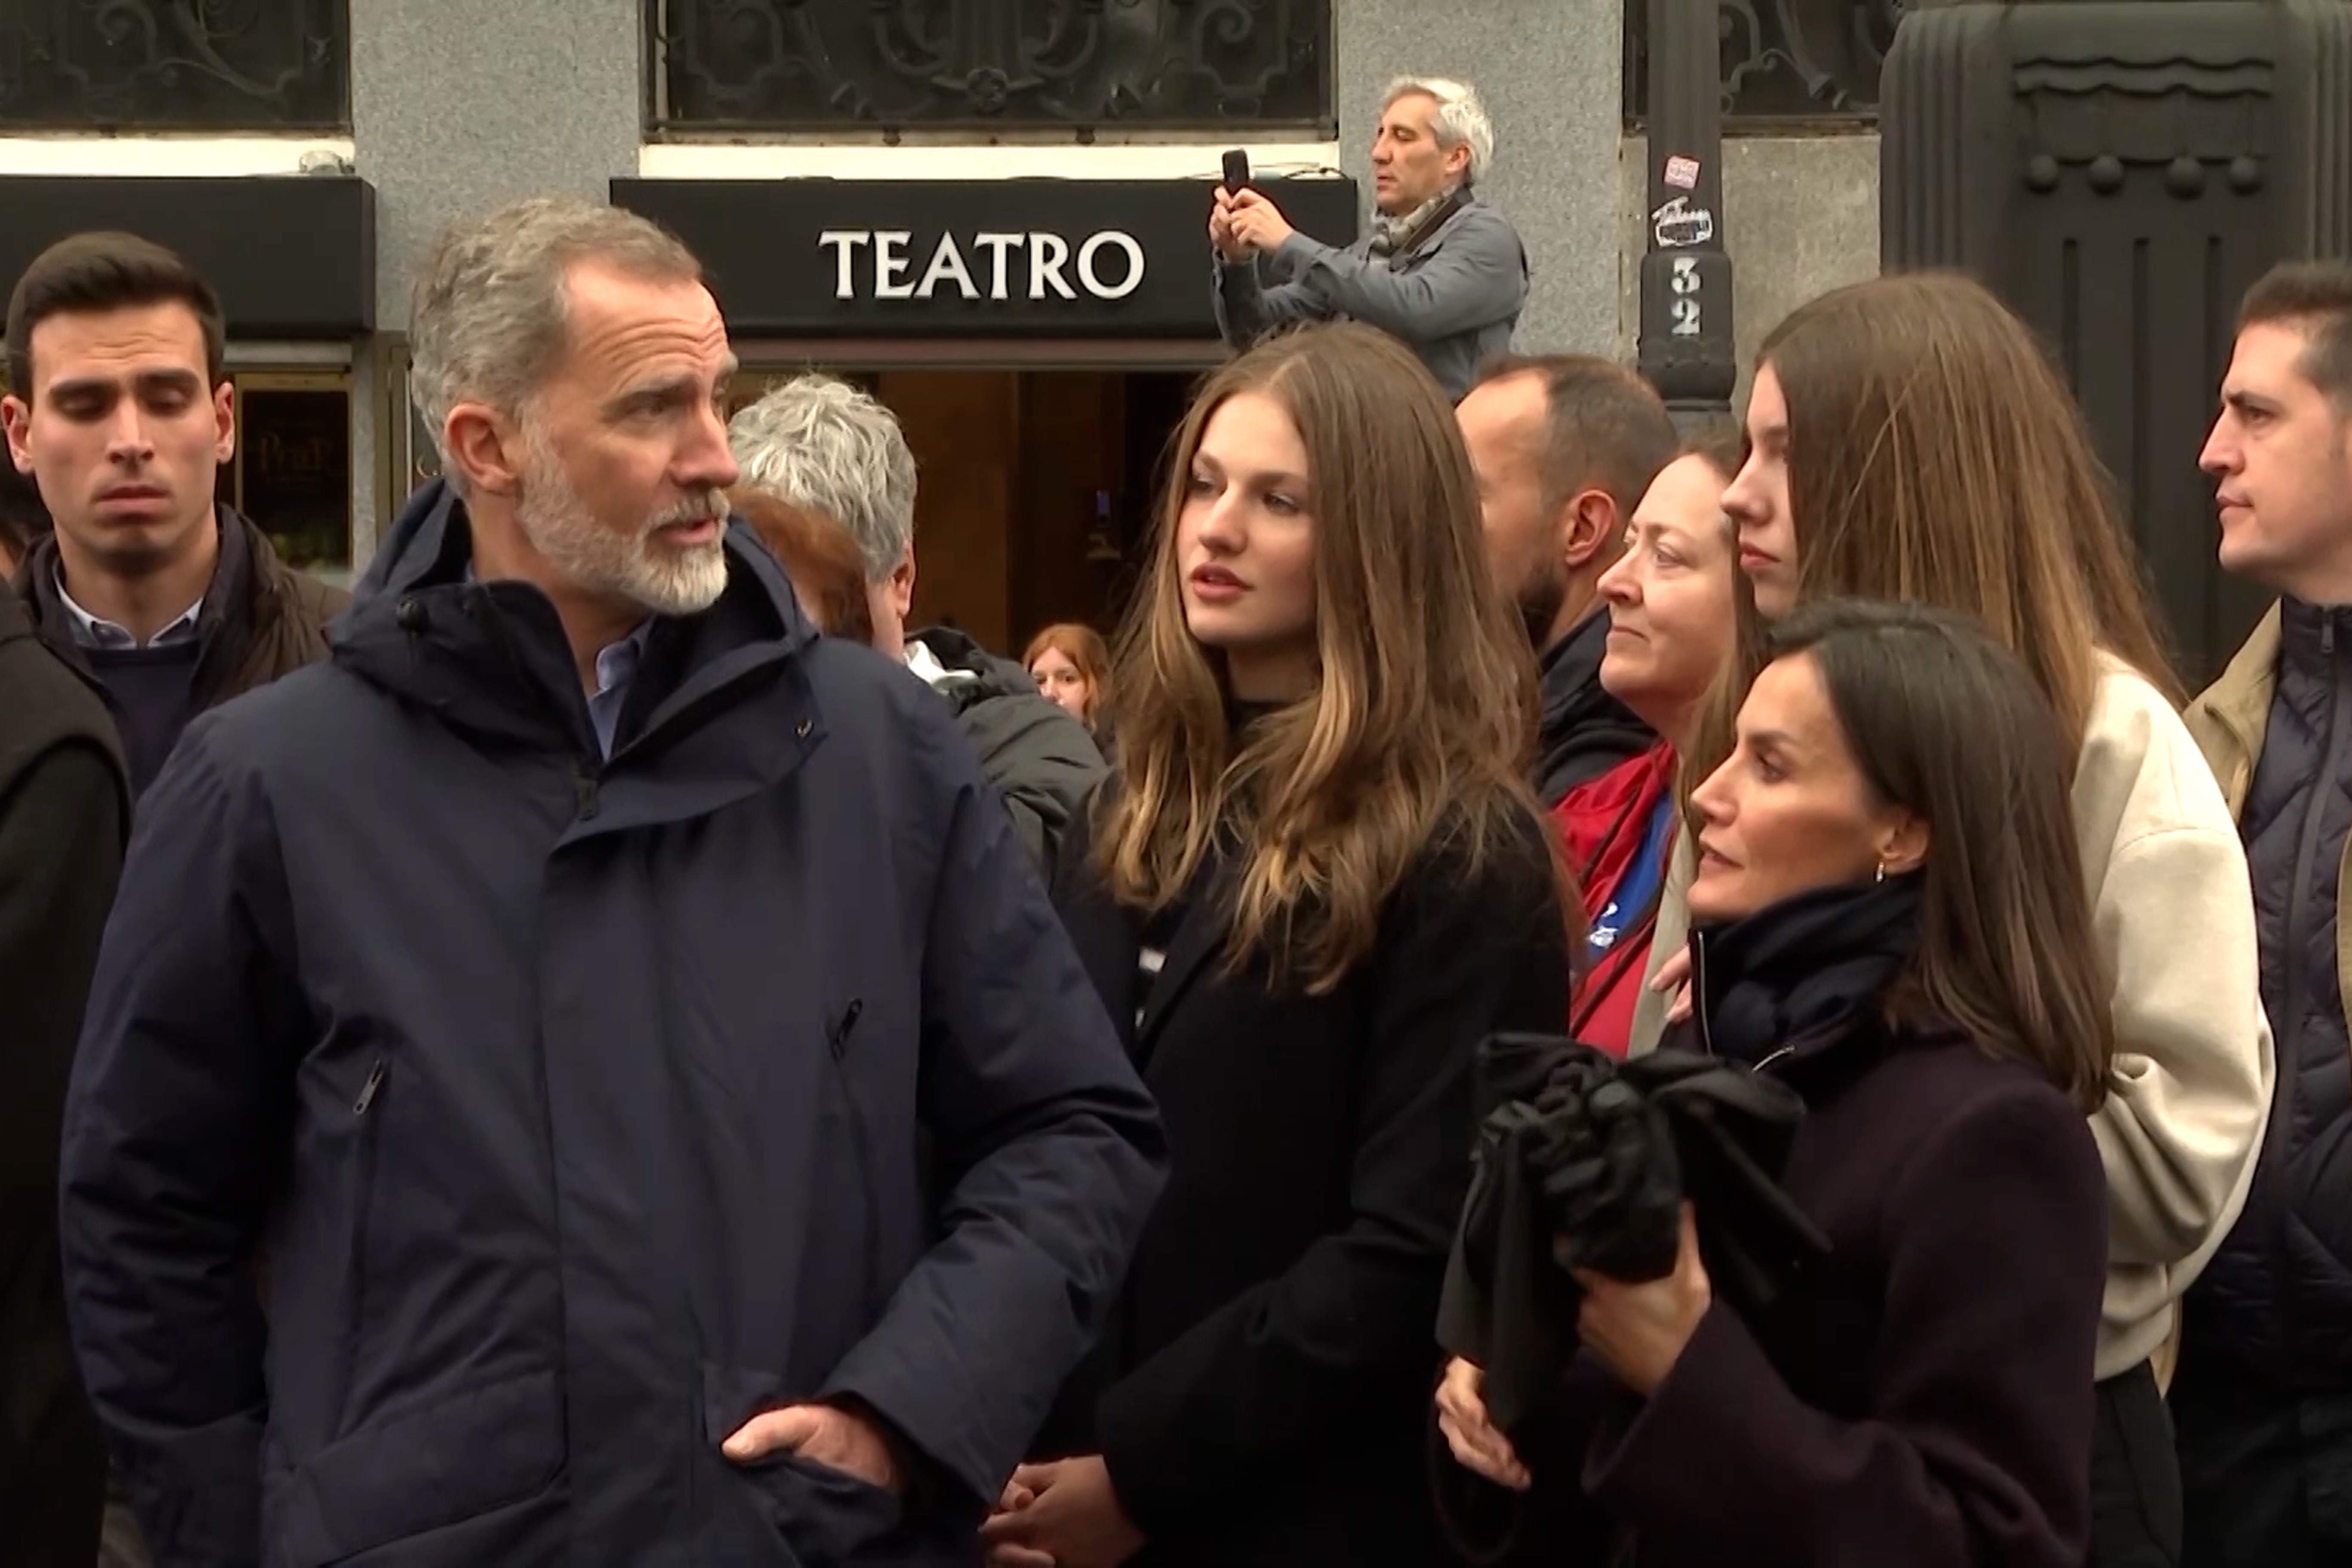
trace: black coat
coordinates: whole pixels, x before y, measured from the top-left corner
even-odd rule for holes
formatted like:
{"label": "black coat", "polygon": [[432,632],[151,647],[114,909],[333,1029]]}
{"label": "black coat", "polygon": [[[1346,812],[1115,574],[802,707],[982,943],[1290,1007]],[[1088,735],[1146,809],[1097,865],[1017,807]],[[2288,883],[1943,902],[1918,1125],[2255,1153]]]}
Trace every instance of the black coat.
{"label": "black coat", "polygon": [[[1032,869],[944,706],[868,648],[815,637],[776,564],[739,523],[729,530],[730,585],[710,611],[656,622],[605,763],[552,605],[528,584],[468,583],[465,510],[436,484],[413,500],[334,635],[333,657],[197,720],[143,804],[74,1076],[64,1160],[64,1246],[78,1347],[160,1563],[308,1567],[362,1553],[372,1568],[601,1562],[965,1563],[976,1529],[1107,1309],[1159,1181],[1157,1121]],[[838,1395],[879,1412],[928,1485],[916,1507],[793,1459],[738,1469],[718,1446],[761,1407]],[[246,1265],[267,1257],[267,1300],[256,1301]]]}
{"label": "black coat", "polygon": [[1656,745],[1658,737],[1642,721],[1601,685],[1600,673],[1610,623],[1606,611],[1596,611],[1541,653],[1541,716],[1536,787],[1546,809],[1556,806],[1577,785],[1597,778]]}
{"label": "black coat", "polygon": [[60,1122],[69,1068],[129,827],[129,789],[109,716],[97,700],[38,643],[14,592],[0,583],[0,1556],[19,1568],[88,1567],[95,1560],[106,1455],[82,1393],[68,1338],[58,1255],[57,1174]]}
{"label": "black coat", "polygon": [[1540,824],[1529,819],[1522,844],[1468,876],[1452,853],[1431,853],[1390,900],[1376,948],[1330,994],[1271,994],[1264,963],[1225,969],[1225,868],[1203,876],[1147,998],[1139,996],[1140,921],[1112,900],[1076,834],[1066,842],[1055,894],[1078,950],[1161,1107],[1174,1161],[1170,1184],[1147,1230],[1101,1347],[1069,1389],[1046,1443],[1052,1453],[1102,1452],[1121,1501],[1151,1542],[1136,1568],[1428,1564],[1440,1555],[1418,1447],[1438,1361],[1433,1326],[1440,1288],[1470,1168],[1474,1048],[1490,1032],[1557,1026],[1570,990],[1567,925]]}
{"label": "black coat", "polygon": [[[2076,1568],[2088,1543],[2095,1350],[2105,1268],[2105,1178],[2084,1117],[2039,1072],[1988,1055],[1949,1024],[1887,1025],[1876,1003],[1894,952],[1794,919],[1795,901],[1694,942],[1701,1007],[1670,1044],[1714,1047],[1789,1084],[1807,1104],[1782,1185],[1832,1244],[1769,1309],[1747,1321],[1717,1299],[1667,1378],[1646,1402],[1618,1386],[1586,1352],[1572,1370],[1559,1405],[1538,1429],[1514,1436],[1536,1480],[1511,1564],[1598,1564],[1622,1531],[1636,1535],[1640,1568]],[[1441,1457],[1437,1477],[1452,1514],[1477,1536],[1515,1511],[1502,1494]]]}

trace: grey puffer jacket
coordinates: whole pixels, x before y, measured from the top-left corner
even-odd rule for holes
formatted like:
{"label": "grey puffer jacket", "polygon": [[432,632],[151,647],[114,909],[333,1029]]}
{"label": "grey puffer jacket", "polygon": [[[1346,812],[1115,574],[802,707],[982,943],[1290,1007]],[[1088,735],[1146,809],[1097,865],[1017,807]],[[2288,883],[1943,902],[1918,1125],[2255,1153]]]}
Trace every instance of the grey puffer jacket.
{"label": "grey puffer jacket", "polygon": [[908,643],[922,645],[948,673],[930,684],[953,707],[964,734],[981,759],[983,776],[1001,796],[1016,834],[1042,872],[1050,868],[1062,835],[1107,770],[1102,755],[1083,723],[1042,695],[1034,679],[1016,662],[991,655],[968,635],[947,626],[909,634]]}

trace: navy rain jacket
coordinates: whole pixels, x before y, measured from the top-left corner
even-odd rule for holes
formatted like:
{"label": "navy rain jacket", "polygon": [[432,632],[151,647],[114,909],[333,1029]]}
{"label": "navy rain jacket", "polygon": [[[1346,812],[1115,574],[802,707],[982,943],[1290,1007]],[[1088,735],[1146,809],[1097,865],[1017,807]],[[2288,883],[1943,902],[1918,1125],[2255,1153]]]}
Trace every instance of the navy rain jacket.
{"label": "navy rain jacket", "polygon": [[[525,584],[469,584],[464,508],[437,484],[414,500],[332,637],[333,657],[196,721],[144,803],[101,956],[68,1107],[62,1226],[74,1332],[91,1393],[162,1564],[418,1564],[973,1563],[972,1531],[1097,1330],[1159,1186],[1163,1153],[1154,1110],[948,708],[869,649],[815,637],[775,563],[733,525],[729,590],[709,613],[656,623],[606,764],[551,604]],[[761,1408],[822,1396],[862,1402],[896,1431],[919,1480],[907,1501],[794,1458],[736,1468],[718,1446]]]}

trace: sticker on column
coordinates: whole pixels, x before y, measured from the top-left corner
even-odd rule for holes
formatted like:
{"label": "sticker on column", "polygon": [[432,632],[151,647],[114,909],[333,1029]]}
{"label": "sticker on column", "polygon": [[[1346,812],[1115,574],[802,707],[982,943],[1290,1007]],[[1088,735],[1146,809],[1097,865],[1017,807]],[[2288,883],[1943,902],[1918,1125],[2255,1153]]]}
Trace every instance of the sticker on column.
{"label": "sticker on column", "polygon": [[1663,177],[1664,184],[1685,191],[1695,191],[1699,179],[1700,164],[1697,159],[1681,155],[1671,155],[1665,163]]}
{"label": "sticker on column", "polygon": [[1678,196],[1668,201],[1652,214],[1655,243],[1662,248],[1681,248],[1706,244],[1715,238],[1716,226],[1714,216],[1707,208],[1690,206],[1688,197]]}

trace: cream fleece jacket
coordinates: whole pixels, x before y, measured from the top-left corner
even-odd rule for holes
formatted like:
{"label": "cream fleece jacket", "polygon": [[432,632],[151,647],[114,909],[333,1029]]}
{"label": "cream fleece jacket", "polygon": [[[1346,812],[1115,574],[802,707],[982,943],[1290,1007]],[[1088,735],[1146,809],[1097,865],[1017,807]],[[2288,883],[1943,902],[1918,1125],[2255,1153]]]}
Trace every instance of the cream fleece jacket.
{"label": "cream fleece jacket", "polygon": [[2098,942],[2112,976],[2116,1047],[2114,1091],[2091,1121],[2109,1182],[2110,1258],[2095,1372],[2104,1380],[2149,1359],[2171,1334],[2179,1300],[2240,1214],[2251,1181],[2271,1102],[2273,1044],[2260,994],[2256,926],[2247,861],[2227,804],[2188,730],[2159,691],[2121,661],[2106,658],[2073,787],[2072,805]]}

